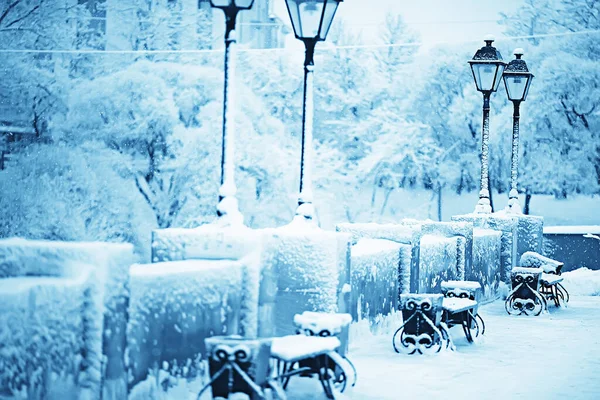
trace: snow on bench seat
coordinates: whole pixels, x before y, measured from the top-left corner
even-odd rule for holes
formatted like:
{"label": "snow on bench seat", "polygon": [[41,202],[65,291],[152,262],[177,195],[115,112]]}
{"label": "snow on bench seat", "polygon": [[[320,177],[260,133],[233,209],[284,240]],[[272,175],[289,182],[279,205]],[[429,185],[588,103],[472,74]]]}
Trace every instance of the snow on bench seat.
{"label": "snow on bench seat", "polygon": [[464,298],[443,298],[443,306],[444,310],[454,313],[465,311],[473,308],[477,306],[477,302],[476,301]]}
{"label": "snow on bench seat", "polygon": [[546,284],[549,285],[553,285],[562,281],[563,277],[554,274],[542,273],[541,277],[541,281]]}
{"label": "snow on bench seat", "polygon": [[325,337],[298,335],[290,335],[272,339],[271,352],[271,356],[287,362],[294,362],[299,360],[312,357],[333,351],[340,346],[340,340],[336,337]]}
{"label": "snow on bench seat", "polygon": [[481,289],[481,286],[479,282],[475,281],[461,281],[453,280],[451,281],[445,281],[441,283],[441,287],[444,288],[452,289],[456,288],[461,289],[469,289],[474,290]]}
{"label": "snow on bench seat", "polygon": [[326,313],[305,311],[301,314],[296,314],[294,317],[294,323],[303,329],[310,329],[317,334],[322,331],[326,330],[333,334],[341,332],[342,328],[350,324],[352,320],[351,314],[341,313]]}

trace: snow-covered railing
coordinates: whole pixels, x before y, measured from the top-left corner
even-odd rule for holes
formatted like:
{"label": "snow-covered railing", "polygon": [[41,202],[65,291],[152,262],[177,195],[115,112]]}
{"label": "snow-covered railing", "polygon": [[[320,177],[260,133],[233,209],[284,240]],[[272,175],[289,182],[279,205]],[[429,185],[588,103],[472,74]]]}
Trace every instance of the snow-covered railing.
{"label": "snow-covered railing", "polygon": [[[0,322],[1,335],[0,344],[0,356],[14,358],[5,368],[6,360],[0,361],[0,392],[5,389],[6,375],[18,374],[20,380],[32,390],[53,391],[57,386],[51,382],[56,376],[41,376],[37,366],[48,366],[51,358],[61,354],[60,359],[53,368],[73,368],[65,363],[68,359],[80,364],[76,383],[63,383],[68,390],[47,398],[83,397],[93,399],[100,397],[100,382],[106,396],[126,394],[127,382],[124,354],[128,295],[128,267],[133,261],[133,246],[125,244],[52,242],[15,239],[0,240],[0,293],[3,310],[0,314],[9,320]],[[20,314],[23,310],[27,311],[26,318],[22,320]],[[18,372],[20,368],[26,368],[26,372]],[[46,368],[48,375],[53,369]],[[71,390],[78,391],[72,396]]]}

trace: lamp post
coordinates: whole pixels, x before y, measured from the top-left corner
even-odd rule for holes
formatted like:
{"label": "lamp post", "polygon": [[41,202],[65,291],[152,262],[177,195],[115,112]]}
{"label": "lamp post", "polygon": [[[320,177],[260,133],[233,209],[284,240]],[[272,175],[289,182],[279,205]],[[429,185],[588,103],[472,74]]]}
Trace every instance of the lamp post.
{"label": "lamp post", "polygon": [[500,53],[492,44],[494,40],[492,36],[487,36],[484,41],[486,45],[478,50],[474,56],[469,62],[478,91],[482,92],[483,98],[482,150],[481,159],[481,183],[479,196],[479,200],[475,208],[475,213],[491,213],[489,185],[489,162],[488,158],[489,154],[489,123],[490,101],[491,93],[495,92],[499,85],[505,66]]}
{"label": "lamp post", "polygon": [[518,197],[517,180],[518,180],[519,134],[520,106],[521,102],[526,100],[531,82],[534,76],[528,69],[526,62],[521,58],[524,54],[523,49],[518,48],[513,52],[516,58],[510,61],[503,74],[503,78],[505,85],[508,99],[513,102],[514,109],[513,118],[512,148],[511,163],[511,188],[509,194],[508,211],[514,214],[521,214],[522,212]]}
{"label": "lamp post", "polygon": [[250,10],[255,0],[210,0],[211,7],[220,9],[224,12],[226,25],[224,39],[225,43],[224,60],[224,88],[223,111],[222,139],[221,174],[217,212],[218,219],[224,224],[243,224],[243,217],[238,208],[238,202],[235,196],[237,191],[234,178],[235,166],[235,139],[234,135],[235,123],[234,113],[235,109],[235,86],[234,82],[235,74],[235,53],[236,35],[235,30],[237,13],[242,10]]}
{"label": "lamp post", "polygon": [[302,41],[305,46],[304,77],[303,112],[302,127],[302,143],[298,205],[295,216],[300,216],[307,220],[317,222],[313,202],[312,179],[312,152],[314,103],[313,90],[314,53],[317,42],[325,40],[340,2],[344,0],[285,0],[296,38]]}

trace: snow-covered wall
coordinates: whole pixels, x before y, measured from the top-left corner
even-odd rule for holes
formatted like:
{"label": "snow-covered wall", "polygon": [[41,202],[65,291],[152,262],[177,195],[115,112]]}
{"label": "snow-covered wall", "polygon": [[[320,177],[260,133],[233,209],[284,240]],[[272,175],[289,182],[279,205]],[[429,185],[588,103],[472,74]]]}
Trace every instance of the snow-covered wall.
{"label": "snow-covered wall", "polygon": [[496,230],[479,228],[475,228],[473,238],[473,259],[472,268],[465,272],[465,279],[469,281],[476,281],[480,283],[482,290],[482,301],[492,301],[498,298],[500,293],[499,288],[501,280],[501,270],[500,265],[502,241],[502,232]]}
{"label": "snow-covered wall", "polygon": [[128,327],[128,343],[127,352],[129,361],[130,387],[146,379],[149,371],[166,363],[171,366],[171,374],[191,380],[196,377],[205,351],[204,339],[211,336],[237,334],[252,337],[256,336],[258,287],[257,283],[258,277],[258,258],[252,255],[238,260],[192,260],[132,265],[131,273],[130,321]]}
{"label": "snow-covered wall", "polygon": [[571,271],[578,268],[585,267],[594,270],[600,270],[600,226],[553,226],[544,228],[543,254],[551,258],[564,262],[564,266],[561,271]]}
{"label": "snow-covered wall", "polygon": [[377,330],[377,325],[381,323],[382,319],[398,309],[399,294],[409,292],[410,278],[411,246],[388,240],[376,239],[360,239],[351,249],[351,284],[352,292],[350,313],[356,322],[367,320],[372,331]]}
{"label": "snow-covered wall", "polygon": [[96,398],[100,395],[95,388],[102,381],[105,398],[112,395],[118,397],[126,394],[127,382],[124,355],[126,340],[127,307],[129,295],[128,288],[128,268],[134,261],[133,246],[128,244],[36,241],[15,238],[0,240],[0,278],[31,276],[60,277],[70,277],[79,275],[80,265],[85,264],[92,268],[93,284],[84,302],[77,305],[82,311],[99,302],[98,308],[103,311],[103,316],[97,317],[86,316],[84,324],[89,332],[94,327],[101,326],[102,338],[100,350],[89,348],[83,368],[86,372],[84,380],[83,376],[78,386],[89,388],[87,397]]}

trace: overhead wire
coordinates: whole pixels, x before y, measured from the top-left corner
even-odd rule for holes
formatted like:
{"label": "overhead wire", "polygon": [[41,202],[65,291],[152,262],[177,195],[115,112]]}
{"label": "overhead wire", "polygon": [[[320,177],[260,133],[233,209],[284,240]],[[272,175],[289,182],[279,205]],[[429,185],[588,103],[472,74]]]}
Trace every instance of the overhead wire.
{"label": "overhead wire", "polygon": [[[161,50],[113,50],[81,49],[0,49],[0,53],[7,54],[26,54],[31,53],[54,54],[97,54],[101,55],[116,54],[136,54],[140,55],[163,54],[199,54],[222,53],[223,49],[183,49],[177,50],[173,49]],[[424,42],[411,42],[379,44],[337,45],[321,46],[315,50],[319,52],[334,51],[340,49],[365,49],[427,46],[449,44],[460,44],[478,42],[481,40],[474,40],[448,41]],[[588,30],[540,34],[513,36],[499,36],[496,40],[503,40],[540,39],[545,38],[596,34],[600,33],[600,29]],[[241,53],[258,53],[281,52],[290,50],[284,47],[270,48],[245,48],[242,46],[236,50]]]}

